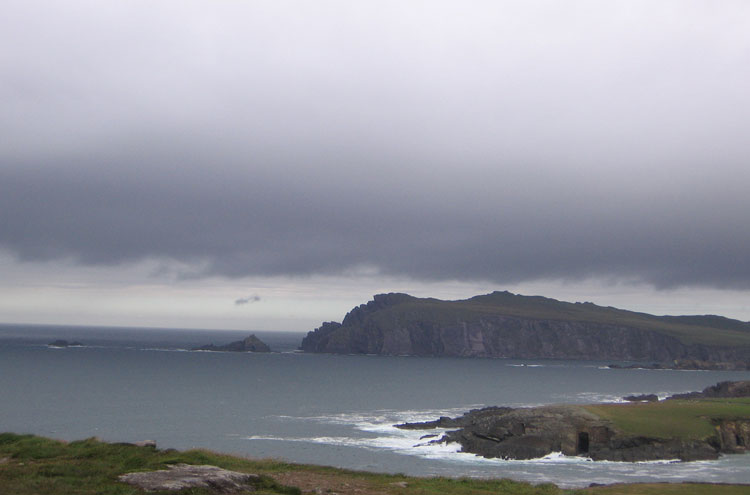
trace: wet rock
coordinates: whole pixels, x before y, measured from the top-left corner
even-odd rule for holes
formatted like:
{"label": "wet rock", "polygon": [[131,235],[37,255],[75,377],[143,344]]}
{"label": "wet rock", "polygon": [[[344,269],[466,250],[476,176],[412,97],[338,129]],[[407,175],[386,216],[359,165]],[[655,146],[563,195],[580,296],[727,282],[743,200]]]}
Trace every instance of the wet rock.
{"label": "wet rock", "polygon": [[396,428],[410,430],[418,430],[440,428],[455,428],[471,425],[485,417],[493,416],[512,411],[514,408],[504,407],[498,407],[494,406],[485,408],[471,410],[460,417],[454,418],[443,416],[436,420],[423,422],[406,423],[394,425]]}
{"label": "wet rock", "polygon": [[641,394],[639,395],[631,395],[623,397],[623,400],[631,402],[656,402],[659,400],[657,395],[653,394]]}
{"label": "wet rock", "polygon": [[446,433],[443,441],[460,443],[463,451],[470,452],[484,456],[508,459],[529,459],[543,457],[554,452],[561,452],[566,455],[590,454],[592,446],[607,442],[614,433],[609,427],[608,423],[578,406],[542,406],[544,407],[512,409],[498,414],[481,411],[481,415],[474,417],[470,424],[458,430]]}
{"label": "wet rock", "polygon": [[62,348],[71,347],[80,347],[84,345],[82,343],[77,341],[69,342],[67,340],[59,339],[48,344],[48,347]]}

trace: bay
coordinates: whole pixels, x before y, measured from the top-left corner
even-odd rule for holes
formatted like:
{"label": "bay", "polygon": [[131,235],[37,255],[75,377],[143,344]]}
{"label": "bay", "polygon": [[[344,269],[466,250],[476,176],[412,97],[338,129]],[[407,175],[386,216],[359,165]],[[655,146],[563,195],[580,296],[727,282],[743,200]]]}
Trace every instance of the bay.
{"label": "bay", "polygon": [[[750,379],[749,372],[737,372],[610,369],[602,362],[587,362],[329,355],[317,355],[295,352],[303,334],[253,332],[279,353],[249,354],[185,351],[192,347],[209,343],[220,344],[246,337],[248,332],[11,325],[0,325],[0,430],[36,434],[68,440],[95,436],[107,441],[156,440],[160,448],[204,448],[247,456],[283,458],[289,461],[422,476],[506,477],[537,482],[551,481],[565,487],[584,486],[592,482],[675,481],[750,482],[750,455],[726,456],[717,461],[681,463],[613,463],[558,456],[529,461],[507,461],[483,458],[458,452],[455,445],[432,445],[420,436],[436,432],[397,430],[392,424],[458,415],[469,409],[493,405],[518,407],[556,403],[583,403],[615,401],[628,394],[655,393],[661,396],[702,389],[723,380]],[[46,344],[56,339],[79,340],[86,345],[61,349],[49,348]]]}

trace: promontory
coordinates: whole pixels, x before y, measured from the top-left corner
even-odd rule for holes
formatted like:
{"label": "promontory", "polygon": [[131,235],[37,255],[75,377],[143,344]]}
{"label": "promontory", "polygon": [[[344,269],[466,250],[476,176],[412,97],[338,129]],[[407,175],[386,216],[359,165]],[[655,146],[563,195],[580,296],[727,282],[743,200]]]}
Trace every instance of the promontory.
{"label": "promontory", "polygon": [[691,316],[658,316],[587,303],[569,303],[539,296],[525,296],[504,292],[494,292],[464,300],[446,301],[430,298],[419,298],[401,293],[378,294],[370,301],[351,310],[340,323],[326,322],[303,338],[301,349],[306,352],[327,353],[544,359],[611,360],[668,363],[687,362],[715,364],[724,363],[727,369],[747,369],[750,364],[750,323],[713,315]]}
{"label": "promontory", "polygon": [[684,461],[715,459],[721,454],[744,453],[750,446],[750,381],[723,382],[698,392],[676,395],[662,401],[652,401],[624,404],[573,405],[553,405],[525,408],[493,407],[473,410],[457,418],[442,417],[438,420],[419,423],[407,423],[394,426],[404,429],[429,430],[437,428],[448,429],[443,436],[431,443],[459,443],[462,451],[490,458],[519,459],[539,458],[558,452],[571,456],[582,456],[597,460],[622,461],[630,462],[678,459]]}

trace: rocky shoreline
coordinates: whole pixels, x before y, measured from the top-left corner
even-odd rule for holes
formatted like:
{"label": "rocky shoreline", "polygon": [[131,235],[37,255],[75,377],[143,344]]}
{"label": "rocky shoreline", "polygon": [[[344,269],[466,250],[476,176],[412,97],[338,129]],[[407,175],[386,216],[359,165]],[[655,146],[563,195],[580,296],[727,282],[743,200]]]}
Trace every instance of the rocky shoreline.
{"label": "rocky shoreline", "polygon": [[[535,459],[557,452],[570,456],[581,456],[596,460],[635,462],[640,461],[673,460],[688,461],[716,459],[721,454],[738,453],[750,450],[750,417],[711,418],[715,433],[705,438],[669,438],[629,433],[620,428],[611,420],[594,413],[584,406],[572,405],[552,405],[528,408],[491,407],[470,411],[457,418],[442,417],[433,421],[395,425],[400,429],[427,430],[438,428],[453,429],[431,442],[440,443],[459,443],[463,451],[489,458],[518,459]],[[665,401],[750,397],[750,381],[738,382],[723,382],[702,391],[672,396]],[[634,396],[635,400],[654,400],[650,395]]]}
{"label": "rocky shoreline", "polygon": [[750,361],[713,361],[693,359],[678,359],[671,362],[659,363],[622,365],[616,364],[611,364],[607,367],[614,369],[634,369],[675,370],[690,370],[713,371],[741,371],[750,370]]}

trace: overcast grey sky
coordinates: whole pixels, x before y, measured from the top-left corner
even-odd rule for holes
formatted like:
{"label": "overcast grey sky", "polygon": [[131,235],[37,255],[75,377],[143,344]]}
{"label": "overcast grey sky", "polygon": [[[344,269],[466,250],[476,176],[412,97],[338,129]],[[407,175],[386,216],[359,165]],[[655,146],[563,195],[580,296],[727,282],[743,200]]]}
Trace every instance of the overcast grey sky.
{"label": "overcast grey sky", "polygon": [[750,2],[648,1],[362,1],[65,1],[5,1],[0,9],[0,301],[0,321],[132,324],[308,330],[319,319],[335,319],[379,290],[409,290],[426,296],[465,297],[482,290],[514,289],[658,312],[713,312],[750,320],[750,194]]}

